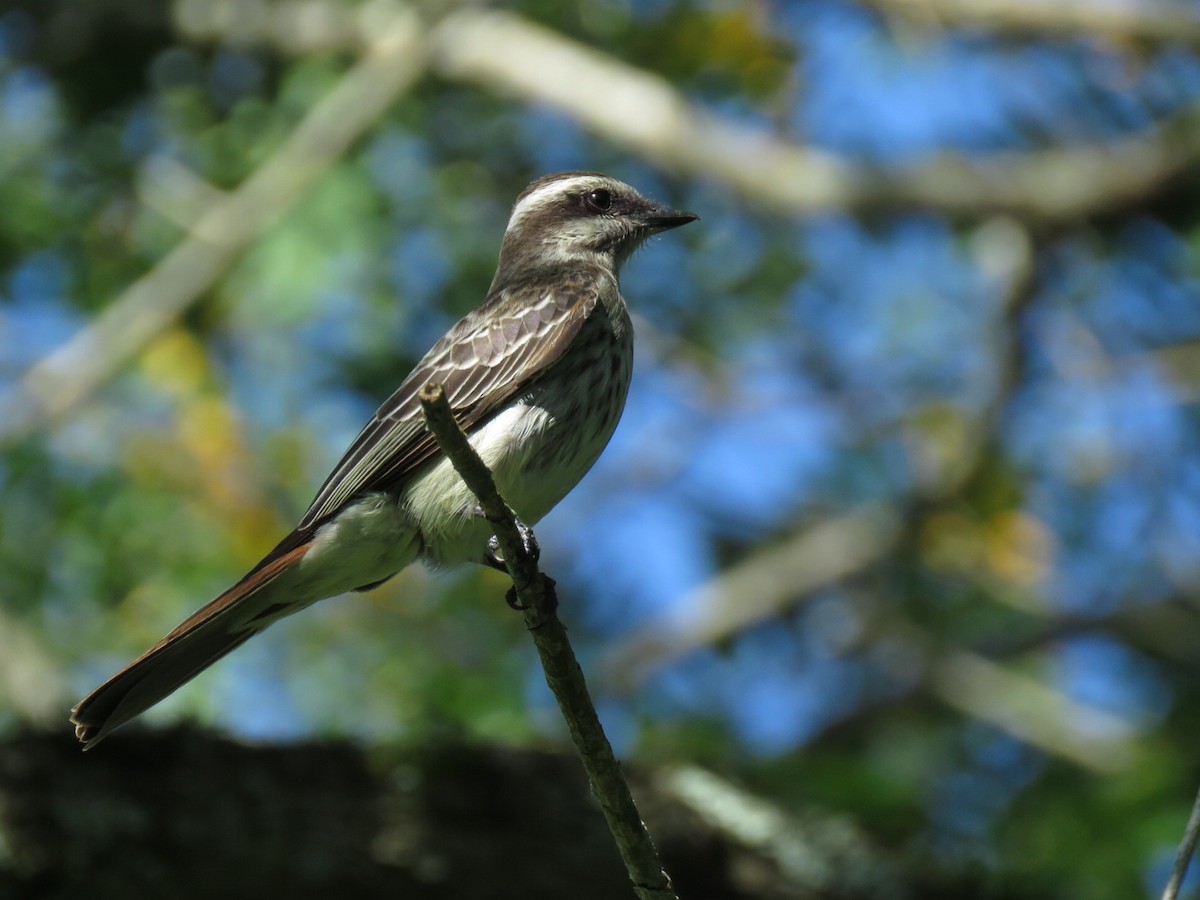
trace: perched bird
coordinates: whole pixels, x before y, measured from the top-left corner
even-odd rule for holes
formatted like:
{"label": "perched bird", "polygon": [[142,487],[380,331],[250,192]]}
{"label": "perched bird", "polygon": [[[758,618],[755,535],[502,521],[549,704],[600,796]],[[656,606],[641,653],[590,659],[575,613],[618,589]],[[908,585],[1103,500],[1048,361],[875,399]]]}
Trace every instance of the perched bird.
{"label": "perched bird", "polygon": [[333,594],[374,588],[419,558],[438,567],[468,561],[498,563],[488,524],[472,496],[425,427],[417,392],[430,381],[442,384],[459,424],[492,472],[499,490],[524,523],[535,524],[579,482],[609,441],[624,408],[632,367],[632,326],[618,284],[619,267],[648,236],[696,220],[696,215],[666,208],[617,180],[597,173],[553,174],[532,182],[517,198],[504,235],[496,273],[485,302],[458,322],[427,353],[356,438],[318,492],[298,526],[240,580],[75,706],[71,718],[78,738],[89,748],[274,622]]}

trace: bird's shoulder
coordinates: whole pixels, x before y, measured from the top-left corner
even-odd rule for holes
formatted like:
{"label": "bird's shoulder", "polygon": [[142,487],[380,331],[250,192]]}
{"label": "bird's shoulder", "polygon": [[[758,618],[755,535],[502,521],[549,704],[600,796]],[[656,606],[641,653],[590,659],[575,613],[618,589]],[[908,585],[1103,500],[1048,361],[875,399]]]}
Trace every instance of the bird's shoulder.
{"label": "bird's shoulder", "polygon": [[442,343],[454,343],[456,339],[485,332],[494,333],[536,333],[565,316],[574,313],[589,314],[603,297],[616,292],[616,280],[602,267],[575,267],[555,272],[531,274],[521,279],[493,286],[484,302],[461,320],[431,351],[432,356]]}
{"label": "bird's shoulder", "polygon": [[552,275],[537,275],[491,288],[485,302],[462,318],[424,355],[402,385],[377,411],[376,418],[395,418],[415,414],[419,408],[417,393],[430,380],[442,383],[453,406],[461,406],[476,399],[470,391],[461,395],[453,388],[464,373],[496,368],[514,379],[530,367],[539,368],[547,355],[555,355],[563,349],[557,342],[572,335],[599,306],[607,307],[609,297],[619,297],[614,280],[601,270],[575,269]]}

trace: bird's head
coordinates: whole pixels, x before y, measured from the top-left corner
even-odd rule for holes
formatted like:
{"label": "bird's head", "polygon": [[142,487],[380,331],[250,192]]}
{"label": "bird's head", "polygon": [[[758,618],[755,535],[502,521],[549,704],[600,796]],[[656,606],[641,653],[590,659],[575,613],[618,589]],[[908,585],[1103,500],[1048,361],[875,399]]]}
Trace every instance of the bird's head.
{"label": "bird's head", "polygon": [[599,264],[611,268],[615,274],[621,264],[650,235],[686,224],[699,218],[695,214],[671,209],[645,197],[624,182],[598,173],[569,172],[549,175],[534,181],[516,199],[505,234],[496,281],[497,286],[519,275],[579,263]]}

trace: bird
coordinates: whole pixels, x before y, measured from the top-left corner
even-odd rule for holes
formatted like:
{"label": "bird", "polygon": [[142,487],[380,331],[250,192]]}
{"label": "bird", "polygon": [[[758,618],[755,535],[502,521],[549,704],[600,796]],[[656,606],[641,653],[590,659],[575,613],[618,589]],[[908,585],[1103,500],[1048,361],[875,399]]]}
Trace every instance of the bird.
{"label": "bird", "polygon": [[517,196],[505,229],[494,279],[483,303],[458,321],[425,355],[367,423],[324,482],[297,526],[243,577],[80,701],[70,712],[76,736],[87,750],[278,620],[331,596],[375,588],[418,559],[437,569],[472,561],[502,566],[490,528],[475,499],[425,427],[418,395],[426,383],[441,383],[455,417],[526,531],[571,491],[604,450],[622,415],[632,374],[633,328],[617,277],[624,262],[650,236],[695,221],[699,216],[652,201],[621,180],[593,172],[562,172],[538,178]]}

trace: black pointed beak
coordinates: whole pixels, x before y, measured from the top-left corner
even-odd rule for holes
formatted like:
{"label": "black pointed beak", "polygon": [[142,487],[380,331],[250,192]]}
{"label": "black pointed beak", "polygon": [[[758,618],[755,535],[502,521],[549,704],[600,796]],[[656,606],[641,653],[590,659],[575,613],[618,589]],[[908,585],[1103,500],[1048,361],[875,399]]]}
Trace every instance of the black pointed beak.
{"label": "black pointed beak", "polygon": [[698,215],[686,211],[674,210],[660,206],[653,206],[642,214],[640,218],[644,225],[656,231],[663,231],[678,227],[699,219]]}

